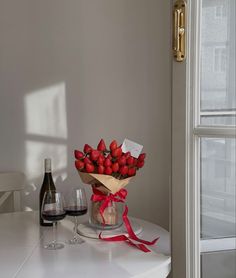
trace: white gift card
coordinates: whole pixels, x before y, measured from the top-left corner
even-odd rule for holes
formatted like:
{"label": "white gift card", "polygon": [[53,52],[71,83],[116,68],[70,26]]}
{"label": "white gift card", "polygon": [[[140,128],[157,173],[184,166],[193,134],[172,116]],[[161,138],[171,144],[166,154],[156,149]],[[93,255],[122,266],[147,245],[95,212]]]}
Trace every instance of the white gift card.
{"label": "white gift card", "polygon": [[127,139],[125,139],[121,147],[123,153],[130,152],[133,157],[138,158],[139,154],[140,155],[143,148],[143,146],[137,143]]}

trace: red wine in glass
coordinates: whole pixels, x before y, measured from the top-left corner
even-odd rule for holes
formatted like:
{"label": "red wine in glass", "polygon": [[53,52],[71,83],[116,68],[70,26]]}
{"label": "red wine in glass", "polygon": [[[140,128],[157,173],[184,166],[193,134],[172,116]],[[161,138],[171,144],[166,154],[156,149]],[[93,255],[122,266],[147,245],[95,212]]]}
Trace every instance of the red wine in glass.
{"label": "red wine in glass", "polygon": [[67,200],[66,205],[64,208],[65,211],[68,216],[73,216],[74,218],[74,234],[73,238],[68,240],[67,243],[70,244],[80,244],[84,242],[84,240],[78,236],[77,232],[78,224],[78,216],[81,216],[87,213],[87,200],[85,190],[82,188],[72,188],[72,189],[69,194]]}
{"label": "red wine in glass", "polygon": [[64,209],[64,204],[65,206],[64,199],[62,193],[58,192],[54,190],[50,190],[45,192],[42,204],[41,213],[42,219],[46,220],[47,221],[51,221],[53,224],[53,228],[54,240],[43,247],[49,250],[53,250],[60,249],[64,247],[64,244],[56,242],[56,222],[61,220],[65,218],[66,214],[65,210]]}
{"label": "red wine in glass", "polygon": [[47,211],[42,212],[42,216],[45,220],[54,222],[59,221],[65,218],[66,214],[66,212],[64,211],[49,210]]}
{"label": "red wine in glass", "polygon": [[79,216],[83,215],[87,213],[87,206],[67,206],[69,207],[65,207],[65,211],[67,215],[72,216]]}

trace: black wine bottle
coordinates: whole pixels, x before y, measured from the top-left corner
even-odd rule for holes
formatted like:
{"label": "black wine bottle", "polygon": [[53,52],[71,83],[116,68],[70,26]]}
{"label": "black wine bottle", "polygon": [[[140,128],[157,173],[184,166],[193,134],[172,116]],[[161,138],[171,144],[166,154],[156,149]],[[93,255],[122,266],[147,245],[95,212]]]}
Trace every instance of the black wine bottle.
{"label": "black wine bottle", "polygon": [[53,224],[53,223],[42,218],[41,211],[43,199],[44,195],[46,191],[55,190],[56,190],[55,184],[54,184],[51,171],[51,160],[50,158],[46,158],[44,161],[44,164],[45,170],[43,182],[40,190],[39,203],[39,211],[40,225],[43,226],[52,226]]}

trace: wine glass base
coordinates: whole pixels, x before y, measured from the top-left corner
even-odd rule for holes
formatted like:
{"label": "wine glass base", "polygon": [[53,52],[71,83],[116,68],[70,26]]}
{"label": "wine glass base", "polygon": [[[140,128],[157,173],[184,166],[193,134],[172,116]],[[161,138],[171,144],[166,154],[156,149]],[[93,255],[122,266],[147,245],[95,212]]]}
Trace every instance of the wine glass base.
{"label": "wine glass base", "polygon": [[78,237],[71,239],[66,242],[68,244],[73,245],[77,244],[81,244],[85,242],[84,240]]}
{"label": "wine glass base", "polygon": [[44,248],[48,250],[56,250],[64,248],[64,244],[60,243],[50,243],[44,246]]}

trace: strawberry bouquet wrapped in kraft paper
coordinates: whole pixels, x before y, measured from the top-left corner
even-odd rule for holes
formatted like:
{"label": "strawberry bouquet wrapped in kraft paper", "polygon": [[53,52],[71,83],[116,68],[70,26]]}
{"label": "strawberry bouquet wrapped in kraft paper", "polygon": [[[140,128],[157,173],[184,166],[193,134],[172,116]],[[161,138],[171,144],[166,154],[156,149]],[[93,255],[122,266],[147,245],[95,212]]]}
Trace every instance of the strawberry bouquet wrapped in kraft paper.
{"label": "strawberry bouquet wrapped in kraft paper", "polygon": [[[113,140],[107,148],[103,139],[101,139],[96,149],[93,148],[87,144],[84,145],[83,151],[75,150],[74,154],[76,159],[75,166],[83,182],[92,186],[93,193],[91,199],[90,224],[94,227],[101,229],[113,229],[119,227],[123,222],[127,230],[128,236],[124,235],[103,238],[101,234],[99,236],[100,239],[111,241],[125,241],[129,244],[138,248],[145,252],[151,251],[144,245],[154,245],[158,239],[157,238],[150,242],[142,239],[139,239],[133,231],[128,218],[128,208],[125,202],[127,191],[125,187],[136,174],[136,171],[144,166],[146,154],[141,152],[142,146],[127,139],[124,140],[123,144],[119,146],[115,139]],[[140,242],[136,244],[133,240]]]}

